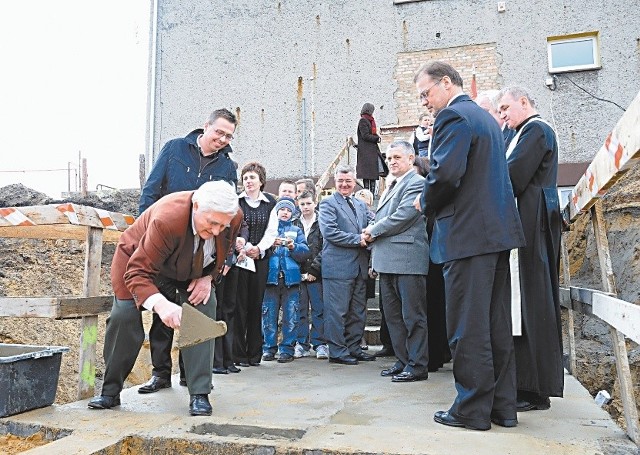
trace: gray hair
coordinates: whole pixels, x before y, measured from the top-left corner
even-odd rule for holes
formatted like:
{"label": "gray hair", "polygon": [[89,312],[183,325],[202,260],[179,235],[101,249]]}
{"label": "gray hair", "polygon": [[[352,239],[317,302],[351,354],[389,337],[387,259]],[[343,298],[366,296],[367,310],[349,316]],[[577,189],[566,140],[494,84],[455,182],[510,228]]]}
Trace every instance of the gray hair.
{"label": "gray hair", "polygon": [[523,87],[519,86],[512,86],[502,89],[499,93],[499,100],[508,94],[516,100],[520,99],[521,97],[525,97],[528,101],[532,108],[536,109],[536,103],[530,94],[530,91]]}
{"label": "gray hair", "polygon": [[207,122],[210,125],[214,123],[218,118],[222,118],[226,120],[235,125],[237,125],[237,118],[232,112],[225,108],[221,108],[223,109],[218,109],[213,111],[209,116]]}
{"label": "gray hair", "polygon": [[493,89],[494,90],[487,90],[479,92],[475,100],[478,105],[482,99],[487,98],[489,101],[494,111],[498,111],[499,108],[500,92],[501,91]]}
{"label": "gray hair", "polygon": [[356,176],[356,172],[353,166],[349,165],[342,164],[342,165],[337,166],[334,172],[334,177],[338,175],[339,174],[346,174],[350,173],[354,175],[354,177]]}
{"label": "gray hair", "polygon": [[406,141],[402,140],[398,140],[391,143],[387,148],[387,156],[389,156],[389,152],[392,148],[401,150],[403,154],[408,155],[415,155],[415,151],[412,144]]}
{"label": "gray hair", "polygon": [[233,215],[237,213],[239,206],[238,201],[238,197],[233,186],[225,181],[220,180],[218,181],[209,181],[200,186],[194,193],[192,199],[192,203],[198,203],[198,211],[210,211]]}

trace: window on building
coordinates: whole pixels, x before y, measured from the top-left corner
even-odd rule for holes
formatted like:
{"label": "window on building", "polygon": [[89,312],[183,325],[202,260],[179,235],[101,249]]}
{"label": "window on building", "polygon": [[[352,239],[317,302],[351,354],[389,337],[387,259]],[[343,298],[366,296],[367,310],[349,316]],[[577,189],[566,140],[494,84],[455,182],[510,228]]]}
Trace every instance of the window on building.
{"label": "window on building", "polygon": [[547,37],[548,55],[549,73],[556,73],[596,69],[600,69],[599,36],[599,32],[595,31],[559,36]]}

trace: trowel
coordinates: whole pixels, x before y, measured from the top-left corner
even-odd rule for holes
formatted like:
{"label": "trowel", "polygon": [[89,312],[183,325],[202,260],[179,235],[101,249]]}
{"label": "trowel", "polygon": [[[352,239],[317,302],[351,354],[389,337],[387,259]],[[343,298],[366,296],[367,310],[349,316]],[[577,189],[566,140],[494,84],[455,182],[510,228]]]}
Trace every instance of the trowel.
{"label": "trowel", "polygon": [[223,321],[216,321],[208,317],[187,303],[182,304],[182,314],[179,339],[177,344],[179,349],[183,349],[224,335],[227,331],[227,324]]}

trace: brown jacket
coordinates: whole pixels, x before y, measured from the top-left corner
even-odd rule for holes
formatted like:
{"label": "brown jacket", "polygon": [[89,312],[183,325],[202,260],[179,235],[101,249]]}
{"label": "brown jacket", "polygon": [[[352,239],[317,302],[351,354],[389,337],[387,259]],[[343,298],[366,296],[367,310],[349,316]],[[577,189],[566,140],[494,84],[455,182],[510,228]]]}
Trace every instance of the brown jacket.
{"label": "brown jacket", "polygon": [[[159,276],[187,284],[190,280],[192,262],[194,253],[194,238],[191,220],[193,190],[167,195],[146,210],[142,214],[121,236],[115,251],[111,267],[111,280],[114,293],[117,298],[123,300],[134,300],[139,308],[147,298],[160,291],[154,282]],[[244,214],[240,209],[232,221],[230,229],[226,229],[215,239],[216,249],[216,260],[202,271],[202,276],[210,275],[214,282],[221,276],[226,257],[234,246]]]}

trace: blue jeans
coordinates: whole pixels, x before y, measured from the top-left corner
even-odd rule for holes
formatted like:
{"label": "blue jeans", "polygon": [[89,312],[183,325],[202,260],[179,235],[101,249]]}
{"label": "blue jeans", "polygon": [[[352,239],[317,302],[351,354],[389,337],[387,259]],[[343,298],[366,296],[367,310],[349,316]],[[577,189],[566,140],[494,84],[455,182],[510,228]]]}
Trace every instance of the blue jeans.
{"label": "blue jeans", "polygon": [[[313,346],[315,350],[319,345],[325,344],[324,333],[324,308],[322,296],[322,281],[318,280],[313,282],[302,282],[300,285],[300,302],[298,314],[297,341],[304,349],[308,350]],[[309,307],[311,307],[311,332],[309,329]]]}
{"label": "blue jeans", "polygon": [[[299,286],[295,285],[288,288],[284,285],[284,279],[279,279],[278,285],[267,285],[263,300],[262,309],[263,353],[276,353],[293,355],[296,338],[296,331],[298,315],[299,295]],[[281,307],[283,312],[282,327],[282,340],[280,344],[277,343],[278,320],[279,311]]]}

